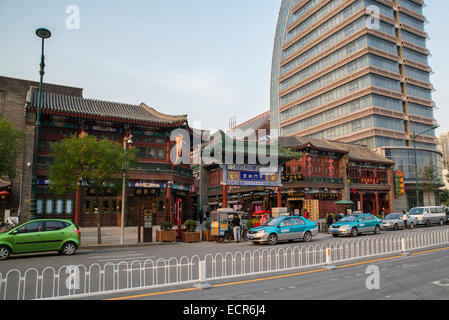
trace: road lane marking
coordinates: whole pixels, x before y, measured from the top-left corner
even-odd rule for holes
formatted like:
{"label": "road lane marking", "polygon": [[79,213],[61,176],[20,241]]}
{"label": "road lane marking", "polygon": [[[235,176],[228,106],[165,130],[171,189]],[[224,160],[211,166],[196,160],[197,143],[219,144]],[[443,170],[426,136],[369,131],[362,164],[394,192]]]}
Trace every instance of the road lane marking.
{"label": "road lane marking", "polygon": [[93,256],[88,256],[89,259],[94,259],[105,258],[121,256],[122,255],[126,257],[127,256],[134,256],[139,255],[143,255],[145,254],[141,254],[133,253],[136,251],[131,251],[133,252],[119,253],[113,253],[105,255]]}
{"label": "road lane marking", "polygon": [[449,287],[449,279],[444,279],[442,280],[433,282],[431,283],[439,286],[442,287]]}
{"label": "road lane marking", "polygon": [[445,248],[441,248],[429,250],[413,253],[410,255],[416,255],[428,253],[440,251],[445,250],[449,250],[449,247],[443,247]]}
{"label": "road lane marking", "polygon": [[121,260],[121,261],[128,260],[133,260],[137,261],[144,260],[151,260],[155,262],[156,261],[155,256],[144,257],[140,257],[132,256],[133,257],[125,258],[115,258],[107,259],[97,260],[100,262],[114,261]]}
{"label": "road lane marking", "polygon": [[123,297],[114,298],[106,299],[104,300],[115,300],[134,299],[144,297],[167,294],[192,291],[200,290],[197,288],[188,288],[184,289],[173,290],[169,291],[161,292],[150,293],[138,295]]}
{"label": "road lane marking", "polygon": [[[316,273],[326,271],[329,269],[323,268],[302,272],[269,277],[246,280],[227,283],[217,284],[210,286],[213,288],[243,284],[266,281],[269,280],[284,278],[296,276]],[[160,295],[164,295],[173,293],[188,292],[199,290],[201,290],[197,288],[188,288],[184,289],[174,290],[168,291],[158,292],[143,294],[131,296],[126,296],[117,298],[103,299],[106,300],[121,300],[141,298],[146,297]],[[386,258],[382,258],[359,262],[336,267],[341,269],[365,264],[369,264],[375,262],[394,260],[405,257],[404,255],[395,256]],[[444,248],[442,248],[413,253],[413,255],[444,250],[449,250],[449,246]]]}

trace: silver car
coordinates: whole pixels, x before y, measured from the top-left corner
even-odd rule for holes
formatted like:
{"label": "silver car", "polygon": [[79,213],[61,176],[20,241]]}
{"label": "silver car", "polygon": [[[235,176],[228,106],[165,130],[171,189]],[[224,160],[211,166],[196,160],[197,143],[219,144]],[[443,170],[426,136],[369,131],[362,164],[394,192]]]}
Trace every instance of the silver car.
{"label": "silver car", "polygon": [[[382,223],[383,222],[384,229],[388,229],[397,230],[405,228],[403,217],[403,213],[391,213],[393,214],[389,214],[383,219]],[[411,229],[413,229],[416,225],[416,218],[407,214],[407,226]]]}

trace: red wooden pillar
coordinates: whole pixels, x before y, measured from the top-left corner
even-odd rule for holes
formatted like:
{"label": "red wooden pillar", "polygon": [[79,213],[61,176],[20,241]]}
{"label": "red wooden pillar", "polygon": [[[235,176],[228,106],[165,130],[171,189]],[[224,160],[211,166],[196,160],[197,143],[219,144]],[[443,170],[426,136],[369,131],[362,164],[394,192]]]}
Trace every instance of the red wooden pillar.
{"label": "red wooden pillar", "polygon": [[227,185],[223,185],[222,188],[222,195],[223,203],[222,208],[226,208],[228,207],[227,194]]}
{"label": "red wooden pillar", "polygon": [[363,214],[364,212],[363,206],[364,208],[363,201],[363,193],[364,192],[360,191],[360,210]]}
{"label": "red wooden pillar", "polygon": [[138,226],[138,243],[141,243],[141,200],[138,200],[137,212]]}
{"label": "red wooden pillar", "polygon": [[169,185],[167,185],[166,192],[166,221],[171,223],[171,190]]}
{"label": "red wooden pillar", "polygon": [[376,190],[375,195],[375,215],[379,214],[379,200],[378,193]]}
{"label": "red wooden pillar", "polygon": [[81,189],[79,186],[76,191],[75,198],[75,206],[74,217],[74,221],[75,225],[80,225],[81,207]]}
{"label": "red wooden pillar", "polygon": [[278,208],[282,207],[282,189],[283,188],[279,187],[277,189],[277,207],[280,207]]}

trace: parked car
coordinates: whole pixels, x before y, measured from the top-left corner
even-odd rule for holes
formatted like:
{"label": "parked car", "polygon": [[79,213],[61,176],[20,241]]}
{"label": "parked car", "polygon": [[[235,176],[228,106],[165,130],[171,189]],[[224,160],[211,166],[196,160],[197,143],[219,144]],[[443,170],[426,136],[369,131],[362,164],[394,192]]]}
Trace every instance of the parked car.
{"label": "parked car", "polygon": [[340,235],[356,237],[357,235],[368,232],[372,232],[378,235],[383,227],[382,221],[373,215],[371,214],[363,213],[361,214],[352,214],[345,217],[341,219],[337,222],[332,224],[329,229],[329,233],[336,237]]}
{"label": "parked car", "polygon": [[278,217],[270,219],[263,225],[259,227],[250,229],[248,233],[248,240],[254,243],[267,243],[271,245],[274,245],[283,240],[292,241],[298,239],[308,242],[312,240],[312,237],[318,234],[318,228],[316,224],[302,217]]}
{"label": "parked car", "polygon": [[71,255],[75,254],[80,245],[80,233],[79,229],[72,221],[57,219],[41,219],[27,222],[7,232],[0,233],[0,260],[6,260],[11,254],[56,251],[61,254],[66,255]]}
{"label": "parked car", "polygon": [[[401,213],[391,213],[386,216],[382,221],[384,228],[385,229],[398,230],[402,228],[406,228],[403,220],[403,214]],[[416,218],[407,214],[407,226],[411,229],[413,229],[416,224]]]}
{"label": "parked car", "polygon": [[437,224],[441,226],[447,221],[446,212],[442,206],[429,206],[425,207],[419,207],[413,208],[409,211],[409,215],[413,216],[416,220],[416,225],[425,225],[429,227],[433,224]]}

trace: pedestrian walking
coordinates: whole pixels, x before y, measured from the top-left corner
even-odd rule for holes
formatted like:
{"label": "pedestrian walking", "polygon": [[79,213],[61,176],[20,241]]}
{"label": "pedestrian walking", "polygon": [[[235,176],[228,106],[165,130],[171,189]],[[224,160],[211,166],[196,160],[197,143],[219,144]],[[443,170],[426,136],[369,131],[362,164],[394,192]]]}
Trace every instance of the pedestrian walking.
{"label": "pedestrian walking", "polygon": [[329,230],[330,225],[333,223],[334,217],[333,219],[333,214],[331,213],[330,212],[327,216],[327,227]]}
{"label": "pedestrian walking", "polygon": [[403,215],[404,229],[408,229],[408,217],[406,212],[405,211],[404,209],[403,212],[402,210]]}
{"label": "pedestrian walking", "polygon": [[334,221],[333,213],[328,213],[326,219],[328,229],[329,227]]}
{"label": "pedestrian walking", "polygon": [[307,209],[304,211],[304,218],[307,219],[309,218],[309,213]]}
{"label": "pedestrian walking", "polygon": [[241,238],[240,231],[241,231],[240,224],[240,219],[238,215],[236,214],[234,214],[234,217],[232,223],[233,223],[233,227],[234,239],[236,242],[240,242]]}

